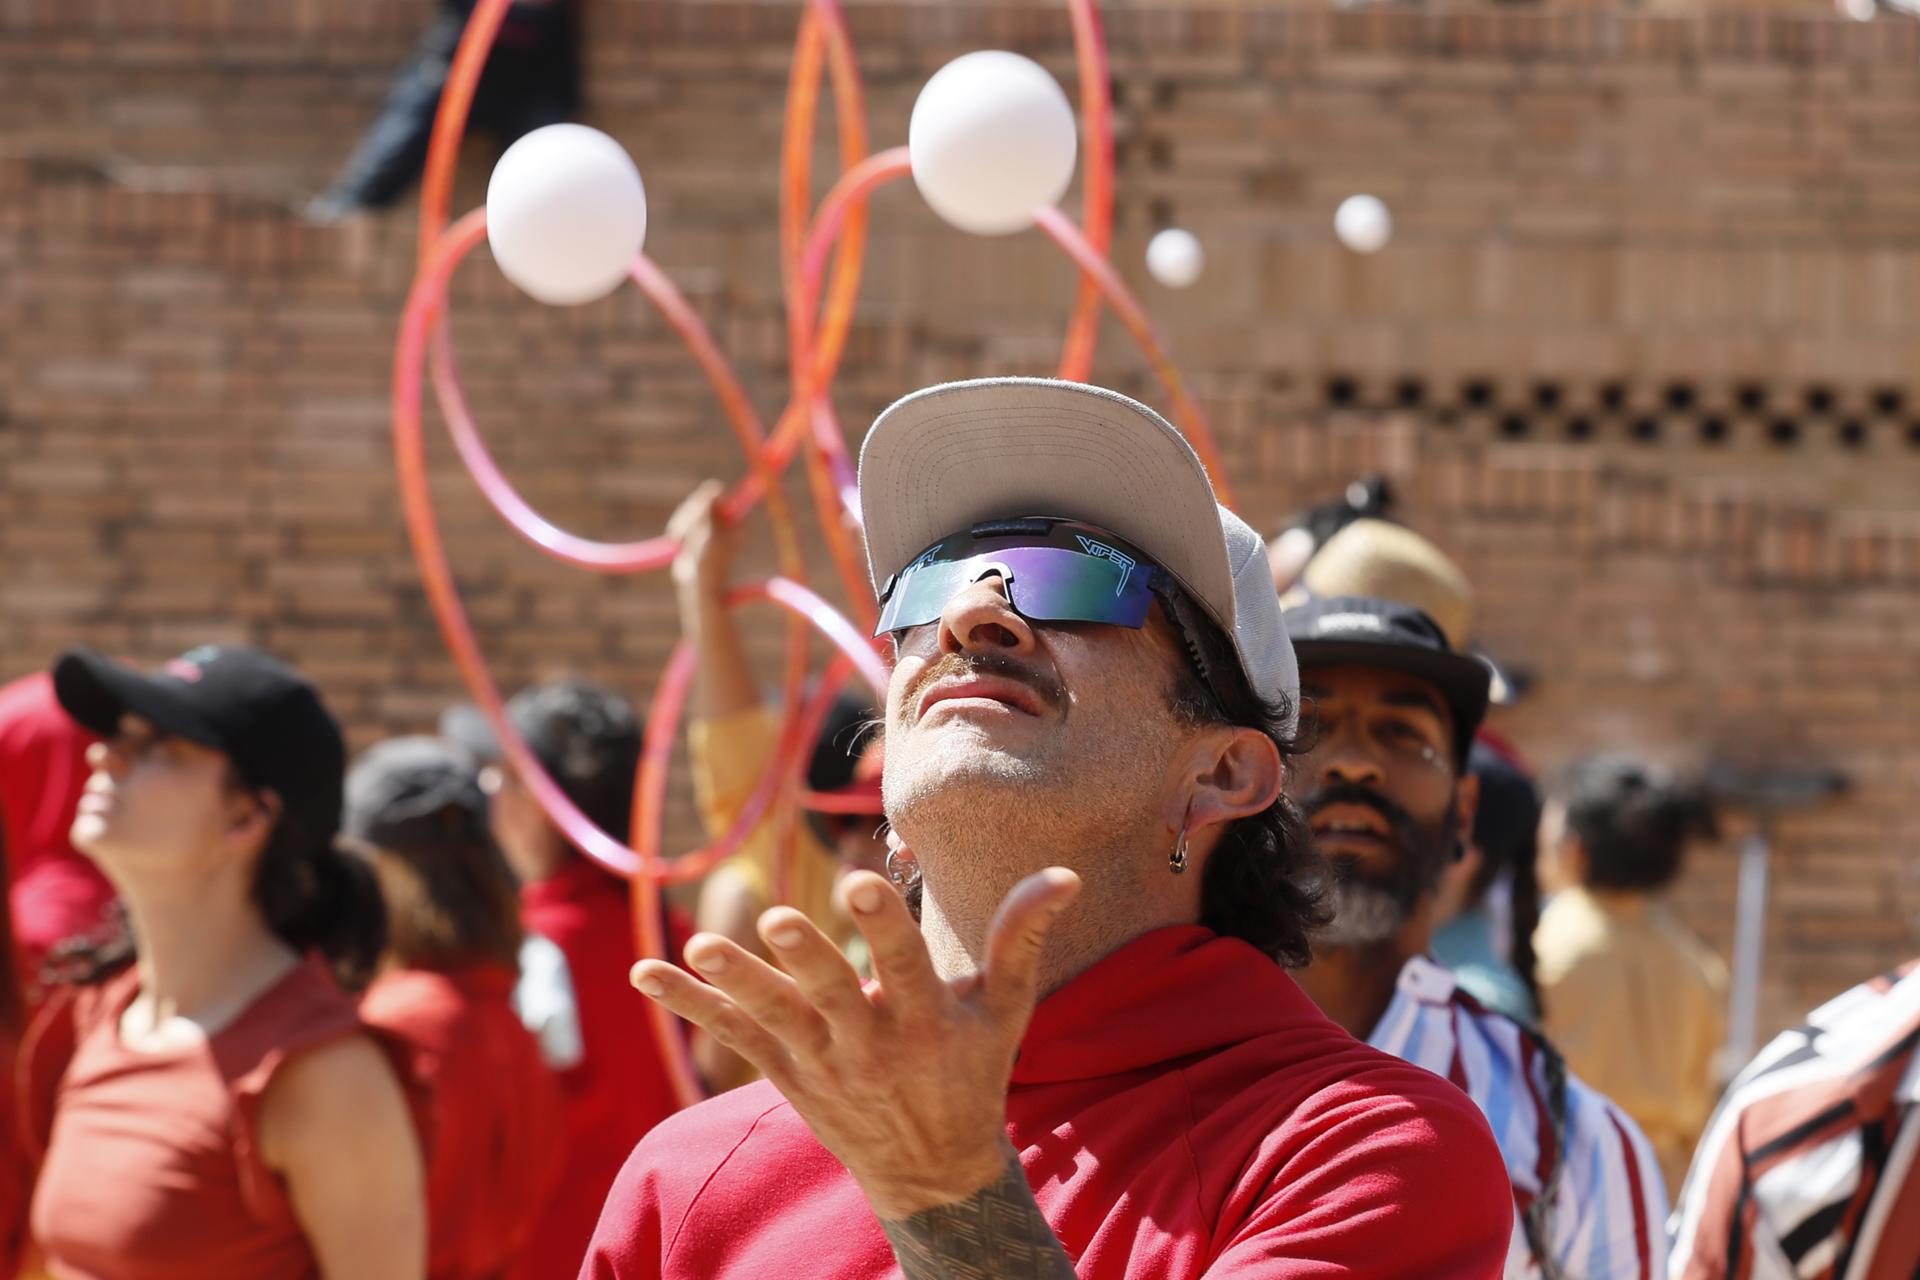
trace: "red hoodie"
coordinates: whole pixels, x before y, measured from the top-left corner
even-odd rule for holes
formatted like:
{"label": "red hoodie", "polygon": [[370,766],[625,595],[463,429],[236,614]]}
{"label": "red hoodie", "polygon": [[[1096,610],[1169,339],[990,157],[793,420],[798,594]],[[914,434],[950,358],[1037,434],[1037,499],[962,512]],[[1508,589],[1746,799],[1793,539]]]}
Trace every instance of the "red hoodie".
{"label": "red hoodie", "polygon": [[42,672],[0,686],[0,839],[6,855],[15,938],[23,961],[22,985],[31,989],[47,952],[55,943],[99,930],[115,893],[100,872],[71,846],[68,835],[82,790],[90,774],[84,755],[94,739],[58,706],[50,674]]}
{"label": "red hoodie", "polygon": [[[1008,1100],[1008,1131],[1042,1210],[1084,1280],[1293,1280],[1361,1276],[1374,1280],[1498,1280],[1512,1223],[1511,1194],[1503,1161],[1483,1118],[1467,1096],[1439,1077],[1363,1045],[1325,1018],[1281,969],[1245,943],[1188,925],[1152,931],[1109,955],[1039,1005],[1014,1069]],[[851,1280],[898,1276],[898,1267],[863,1193],[772,1086],[760,1081],[691,1109],[656,1128],[628,1160],[601,1219],[580,1280],[798,1276]]]}
{"label": "red hoodie", "polygon": [[[578,1015],[582,1054],[578,1063],[559,1071],[565,1134],[556,1135],[564,1150],[560,1180],[535,1228],[516,1280],[554,1280],[575,1275],[601,1206],[628,1153],[644,1134],[675,1110],[677,1103],[644,998],[632,989],[627,978],[636,957],[628,884],[582,857],[572,858],[551,878],[521,887],[523,925],[554,943],[564,955]],[[669,945],[676,956],[685,931],[669,920]]]}

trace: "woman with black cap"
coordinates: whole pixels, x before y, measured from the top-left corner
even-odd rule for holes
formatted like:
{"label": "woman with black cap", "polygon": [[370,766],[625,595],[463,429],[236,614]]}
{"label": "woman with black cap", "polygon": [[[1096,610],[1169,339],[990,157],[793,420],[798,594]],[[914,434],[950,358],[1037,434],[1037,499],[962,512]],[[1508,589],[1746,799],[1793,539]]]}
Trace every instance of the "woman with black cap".
{"label": "woman with black cap", "polygon": [[360,1022],[342,985],[370,978],[385,936],[378,889],[368,868],[337,850],[345,753],[340,731],[310,684],[283,664],[248,648],[200,647],[147,676],[85,650],[64,654],[53,671],[59,702],[73,718],[105,740],[90,750],[91,773],[72,831],[74,845],[101,866],[126,902],[135,964],[73,1000],[74,1048],[58,1089],[31,1224],[54,1272],[118,1280],[189,1276],[418,1280],[426,1262],[422,1159],[405,1092],[382,1044]]}

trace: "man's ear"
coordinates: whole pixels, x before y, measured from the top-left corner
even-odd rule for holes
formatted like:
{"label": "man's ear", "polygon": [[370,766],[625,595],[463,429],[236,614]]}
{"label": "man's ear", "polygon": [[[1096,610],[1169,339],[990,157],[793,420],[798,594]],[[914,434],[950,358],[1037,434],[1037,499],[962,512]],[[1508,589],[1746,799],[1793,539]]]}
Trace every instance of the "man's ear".
{"label": "man's ear", "polygon": [[1265,732],[1242,726],[1215,726],[1197,742],[1186,789],[1189,798],[1184,813],[1173,815],[1176,828],[1184,820],[1189,832],[1247,817],[1267,809],[1280,797],[1284,770],[1278,747]]}
{"label": "man's ear", "polygon": [[1555,871],[1559,880],[1565,882],[1555,887],[1570,887],[1584,885],[1587,880],[1589,868],[1589,857],[1583,842],[1569,830],[1562,838],[1557,848],[1552,851]]}
{"label": "man's ear", "polygon": [[1474,824],[1480,799],[1481,789],[1479,776],[1470,772],[1465,772],[1456,780],[1455,791],[1456,816],[1455,835],[1461,849],[1471,847]]}

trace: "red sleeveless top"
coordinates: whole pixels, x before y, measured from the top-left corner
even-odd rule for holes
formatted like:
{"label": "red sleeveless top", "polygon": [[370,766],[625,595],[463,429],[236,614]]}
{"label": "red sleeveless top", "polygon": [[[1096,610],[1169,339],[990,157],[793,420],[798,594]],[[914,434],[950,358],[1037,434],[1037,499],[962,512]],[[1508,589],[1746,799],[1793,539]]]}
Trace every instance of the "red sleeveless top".
{"label": "red sleeveless top", "polygon": [[32,1207],[32,1231],[54,1275],[67,1280],[294,1280],[318,1276],[318,1266],[279,1177],[263,1163],[258,1144],[259,1103],[276,1070],[297,1054],[363,1030],[353,1003],[318,960],[299,964],[224,1028],[200,1044],[153,1054],[124,1047],[117,1032],[121,1015],[138,993],[138,973],[131,969],[84,997],[76,1008],[76,1049],[57,1091],[51,1133]]}

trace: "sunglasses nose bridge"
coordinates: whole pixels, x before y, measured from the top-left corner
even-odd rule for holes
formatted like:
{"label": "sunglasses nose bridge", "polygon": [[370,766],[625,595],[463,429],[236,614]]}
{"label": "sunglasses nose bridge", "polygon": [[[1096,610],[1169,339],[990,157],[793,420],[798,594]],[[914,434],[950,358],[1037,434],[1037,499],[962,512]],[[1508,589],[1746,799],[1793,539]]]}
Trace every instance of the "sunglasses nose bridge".
{"label": "sunglasses nose bridge", "polygon": [[1001,561],[988,561],[973,567],[967,582],[968,587],[976,586],[989,577],[998,577],[1001,581],[1000,592],[1011,604],[1014,575],[1010,567]]}
{"label": "sunglasses nose bridge", "polygon": [[[1031,623],[1013,601],[1011,586],[1012,576],[1004,567],[983,566],[971,575],[968,584],[953,595],[942,610],[938,623],[940,648],[953,653],[973,649],[1024,649],[1034,641]],[[999,579],[984,591],[976,590],[993,579]]]}

